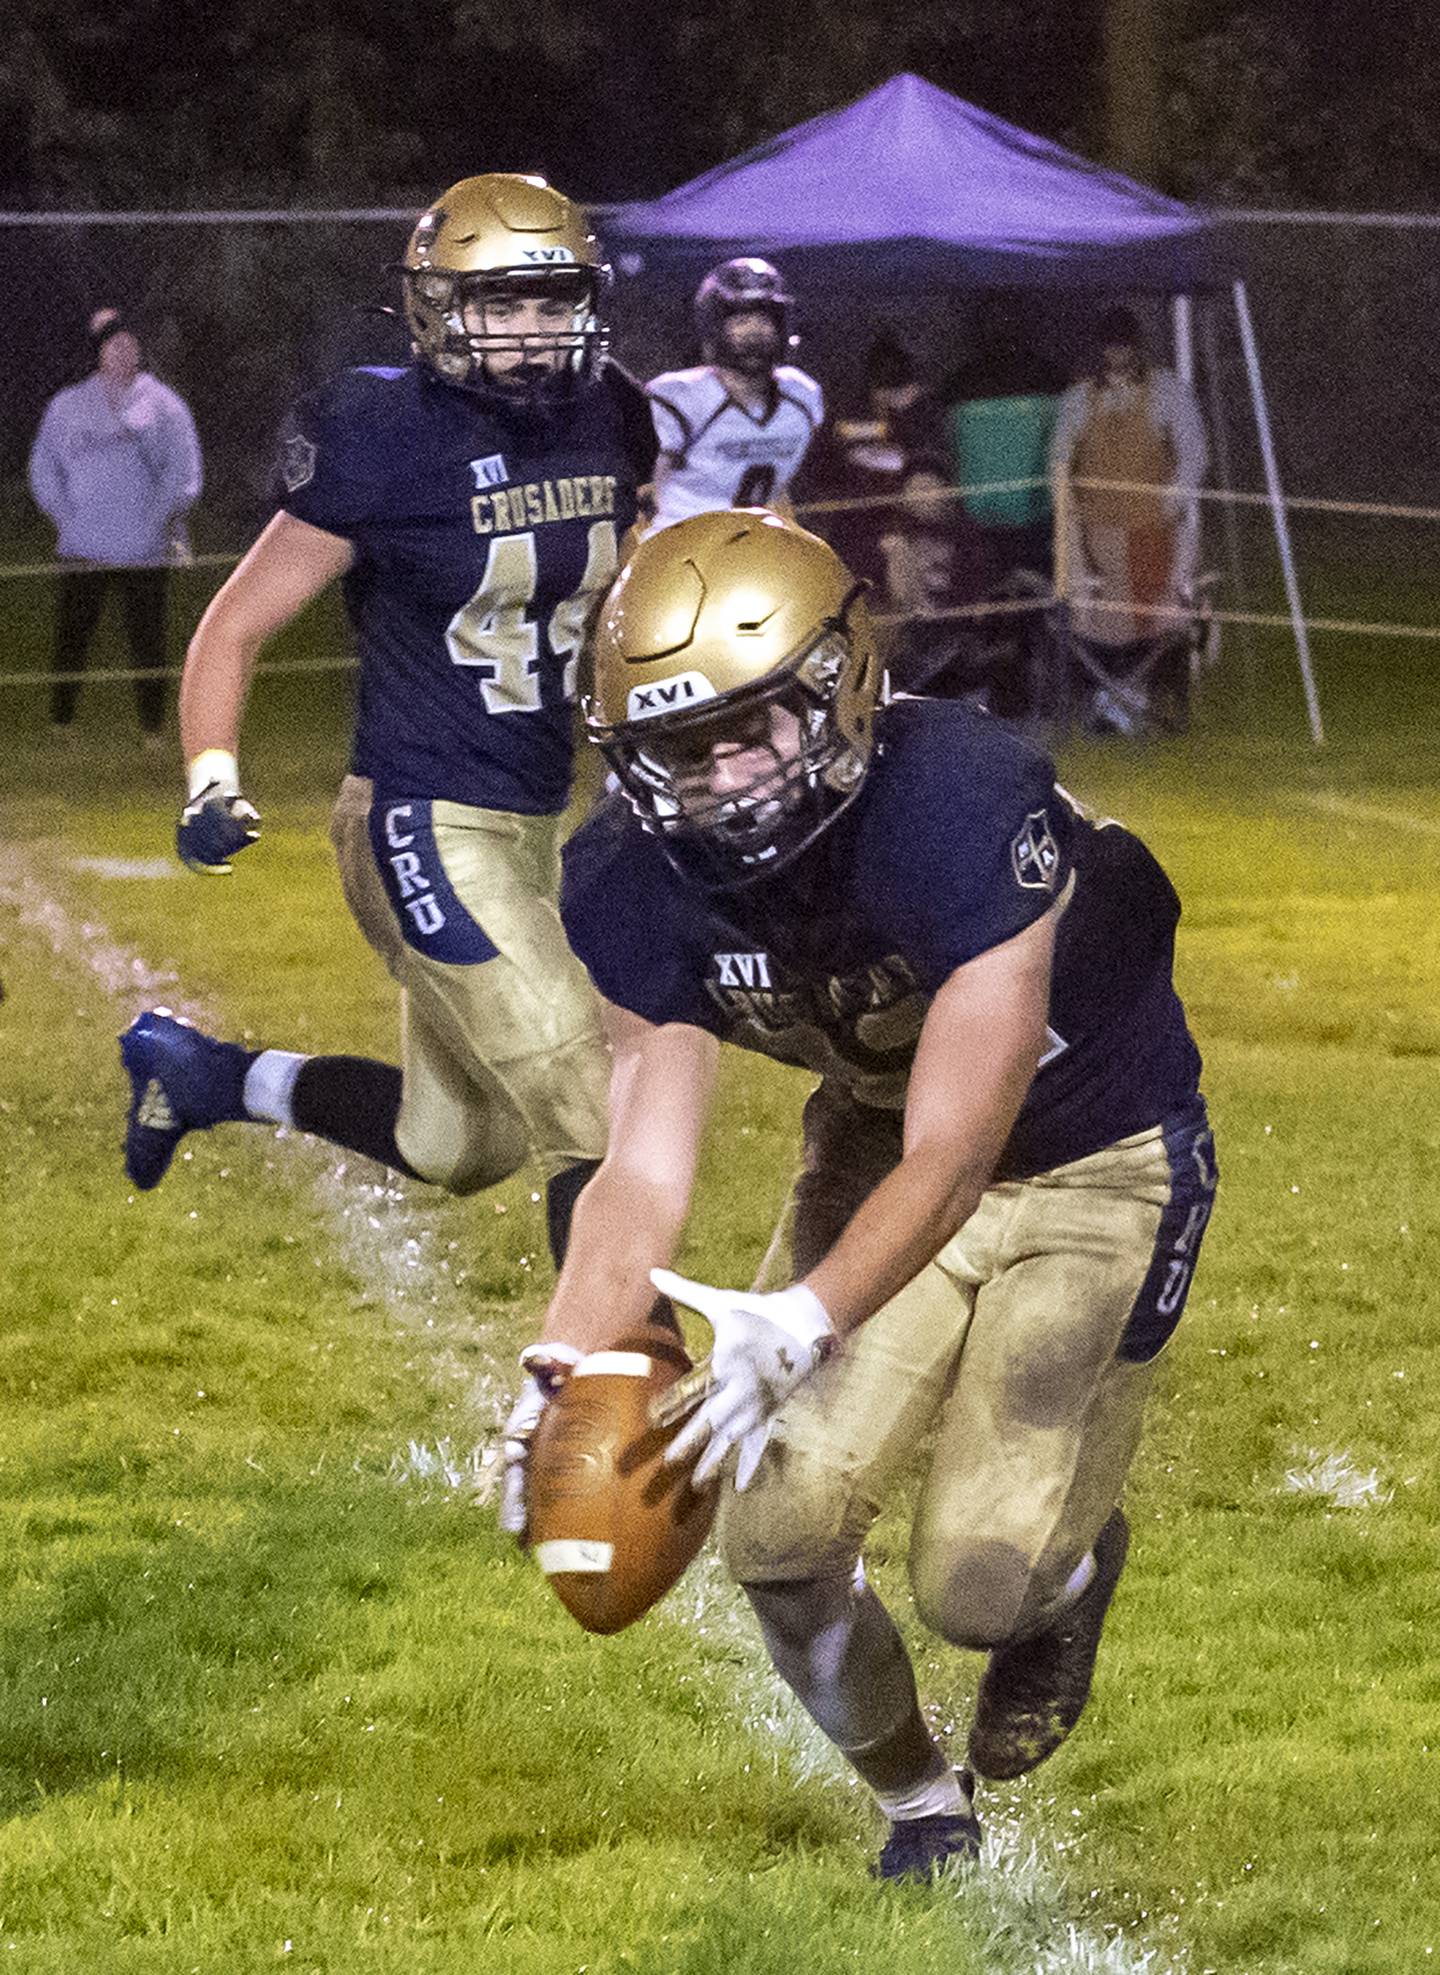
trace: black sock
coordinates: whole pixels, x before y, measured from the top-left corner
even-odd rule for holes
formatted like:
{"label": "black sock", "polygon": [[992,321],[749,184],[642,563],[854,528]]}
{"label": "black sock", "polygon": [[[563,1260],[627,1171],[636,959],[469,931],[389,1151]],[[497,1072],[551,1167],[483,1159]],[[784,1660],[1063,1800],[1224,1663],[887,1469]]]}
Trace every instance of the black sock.
{"label": "black sock", "polygon": [[[563,1263],[568,1245],[571,1221],[577,1197],[598,1168],[599,1161],[581,1161],[556,1173],[547,1184],[546,1197],[547,1229],[552,1257],[557,1273]],[[680,1327],[669,1299],[657,1295],[646,1320],[648,1324],[680,1335]]]}
{"label": "black sock", "polygon": [[313,1056],[302,1063],[293,1088],[290,1107],[295,1127],[376,1161],[410,1177],[420,1178],[399,1151],[394,1137],[402,1096],[402,1074],[399,1068],[367,1058],[348,1056]]}
{"label": "black sock", "polygon": [[571,1220],[578,1195],[598,1168],[600,1161],[584,1160],[563,1169],[551,1177],[546,1186],[546,1214],[548,1239],[553,1262],[557,1272],[563,1263],[568,1245]]}

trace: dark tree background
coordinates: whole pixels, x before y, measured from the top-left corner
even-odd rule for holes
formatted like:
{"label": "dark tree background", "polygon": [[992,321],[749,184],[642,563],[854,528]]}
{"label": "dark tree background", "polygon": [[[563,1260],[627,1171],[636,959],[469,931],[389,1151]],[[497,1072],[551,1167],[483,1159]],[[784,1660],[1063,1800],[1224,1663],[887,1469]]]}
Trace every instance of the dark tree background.
{"label": "dark tree background", "polygon": [[657,193],[808,115],[839,105],[904,67],[1090,156],[1134,157],[1114,123],[1114,50],[1104,34],[1107,5],[1125,35],[1139,18],[1154,49],[1154,180],[1181,196],[1221,202],[1405,207],[1440,205],[1440,62],[1431,0],[931,0],[667,0],[330,0],[232,0],[222,9],[157,0],[13,0],[0,56],[0,204],[16,207],[168,207],[267,202],[416,204],[453,177],[488,168],[543,168],[578,195],[596,200]]}
{"label": "dark tree background", "polygon": [[[487,169],[540,169],[583,200],[652,196],[906,69],[1087,156],[1131,169],[1179,197],[1236,207],[1440,209],[1440,61],[1432,0],[698,0],[204,0],[10,0],[0,48],[0,210],[375,207],[415,211],[455,178]],[[89,363],[82,324],[99,303],[121,303],[142,326],[147,360],[187,395],[202,426],[210,471],[202,527],[216,547],[242,539],[268,496],[272,432],[297,389],[345,362],[403,357],[405,340],[369,306],[389,295],[400,230],[388,224],[6,228],[0,502],[38,527],[18,480],[44,399]],[[1251,261],[1258,315],[1286,328],[1271,348],[1277,424],[1299,490],[1425,499],[1433,487],[1437,268],[1431,232],[1270,227]],[[627,292],[616,319],[619,354],[641,370],[685,357],[687,295]],[[968,317],[949,299],[905,297],[905,329],[943,372],[964,346]],[[825,348],[819,304],[806,341],[838,401],[855,383],[845,366],[870,329],[848,321],[843,347]],[[1074,338],[1051,308],[1044,327],[1067,362]],[[1238,354],[1226,346],[1218,359],[1234,392]]]}

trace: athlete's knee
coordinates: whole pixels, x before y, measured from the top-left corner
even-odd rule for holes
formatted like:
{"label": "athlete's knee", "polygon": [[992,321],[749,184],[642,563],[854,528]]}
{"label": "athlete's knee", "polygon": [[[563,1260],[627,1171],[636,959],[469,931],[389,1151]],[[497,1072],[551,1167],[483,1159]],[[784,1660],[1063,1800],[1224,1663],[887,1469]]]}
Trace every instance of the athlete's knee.
{"label": "athlete's knee", "polygon": [[1013,1635],[1027,1605],[1033,1574],[1031,1560],[1014,1544],[976,1537],[911,1556],[910,1575],[918,1614],[926,1626],[954,1646],[986,1652]]}
{"label": "athlete's knee", "polygon": [[466,1197],[482,1192],[512,1176],[524,1162],[523,1155],[512,1162],[469,1156],[452,1160],[430,1160],[427,1171],[416,1166],[421,1178],[443,1189],[455,1197]]}
{"label": "athlete's knee", "polygon": [[526,1161],[529,1146],[519,1122],[497,1117],[483,1128],[474,1126],[452,1133],[407,1131],[403,1112],[396,1133],[397,1144],[412,1168],[420,1177],[458,1197],[467,1197],[500,1183],[517,1172]]}
{"label": "athlete's knee", "polygon": [[845,1476],[821,1462],[811,1460],[785,1443],[771,1441],[754,1484],[744,1494],[730,1493],[723,1502],[719,1527],[720,1551],[730,1575],[751,1594],[758,1585],[788,1581],[808,1581],[834,1577],[846,1582],[858,1556],[870,1515],[857,1512],[852,1491]]}
{"label": "athlete's knee", "polygon": [[603,1158],[607,1143],[610,1059],[598,1031],[588,1031],[547,1052],[495,1067],[515,1111],[524,1118],[536,1157],[548,1171]]}

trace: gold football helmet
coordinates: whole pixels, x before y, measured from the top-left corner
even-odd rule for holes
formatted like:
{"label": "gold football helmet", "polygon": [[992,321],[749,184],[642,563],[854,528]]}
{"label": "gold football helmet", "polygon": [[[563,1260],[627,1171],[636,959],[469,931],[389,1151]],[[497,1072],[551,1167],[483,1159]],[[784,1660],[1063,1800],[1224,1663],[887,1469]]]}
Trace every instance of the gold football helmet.
{"label": "gold football helmet", "polygon": [[825,542],[788,520],[762,509],[704,512],[662,530],[642,543],[603,601],[591,642],[593,684],[583,703],[589,735],[603,748],[634,811],[684,876],[727,888],[753,881],[781,867],[805,849],[857,794],[870,763],[881,670],[863,589]]}
{"label": "gold football helmet", "polygon": [[[509,398],[558,396],[594,378],[610,341],[604,311],[612,272],[579,207],[538,176],[492,173],[463,179],[449,189],[418,219],[401,264],[405,315],[416,354],[447,384]],[[550,331],[487,330],[483,304],[500,298],[557,298],[570,303],[569,322]],[[487,359],[518,351],[526,358],[501,381],[487,366]]]}

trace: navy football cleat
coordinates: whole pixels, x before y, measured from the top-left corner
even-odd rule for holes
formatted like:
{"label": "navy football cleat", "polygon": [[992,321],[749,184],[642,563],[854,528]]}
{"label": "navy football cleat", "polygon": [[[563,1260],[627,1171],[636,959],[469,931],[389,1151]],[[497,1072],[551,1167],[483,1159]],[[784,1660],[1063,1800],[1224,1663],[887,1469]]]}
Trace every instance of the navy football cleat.
{"label": "navy football cleat", "polygon": [[[871,1877],[895,1883],[919,1883],[931,1880],[949,1858],[977,1859],[981,1846],[981,1830],[972,1808],[966,1810],[892,1821],[883,1850],[870,1869]],[[975,1777],[966,1769],[957,1773],[968,1805],[971,1799]]]}
{"label": "navy football cleat", "polygon": [[1116,1508],[1094,1541],[1095,1570],[1089,1586],[1046,1632],[993,1649],[980,1685],[968,1752],[973,1768],[990,1780],[1010,1780],[1023,1775],[1053,1754],[1076,1726],[1089,1697],[1103,1625],[1128,1553],[1129,1526],[1123,1510]]}
{"label": "navy football cleat", "polygon": [[124,1161],[128,1177],[139,1190],[150,1190],[162,1179],[185,1132],[246,1116],[243,1099],[244,1079],[253,1054],[240,1046],[212,1038],[163,1007],[143,1012],[118,1039],[122,1061],[131,1083],[132,1094],[126,1122]]}

